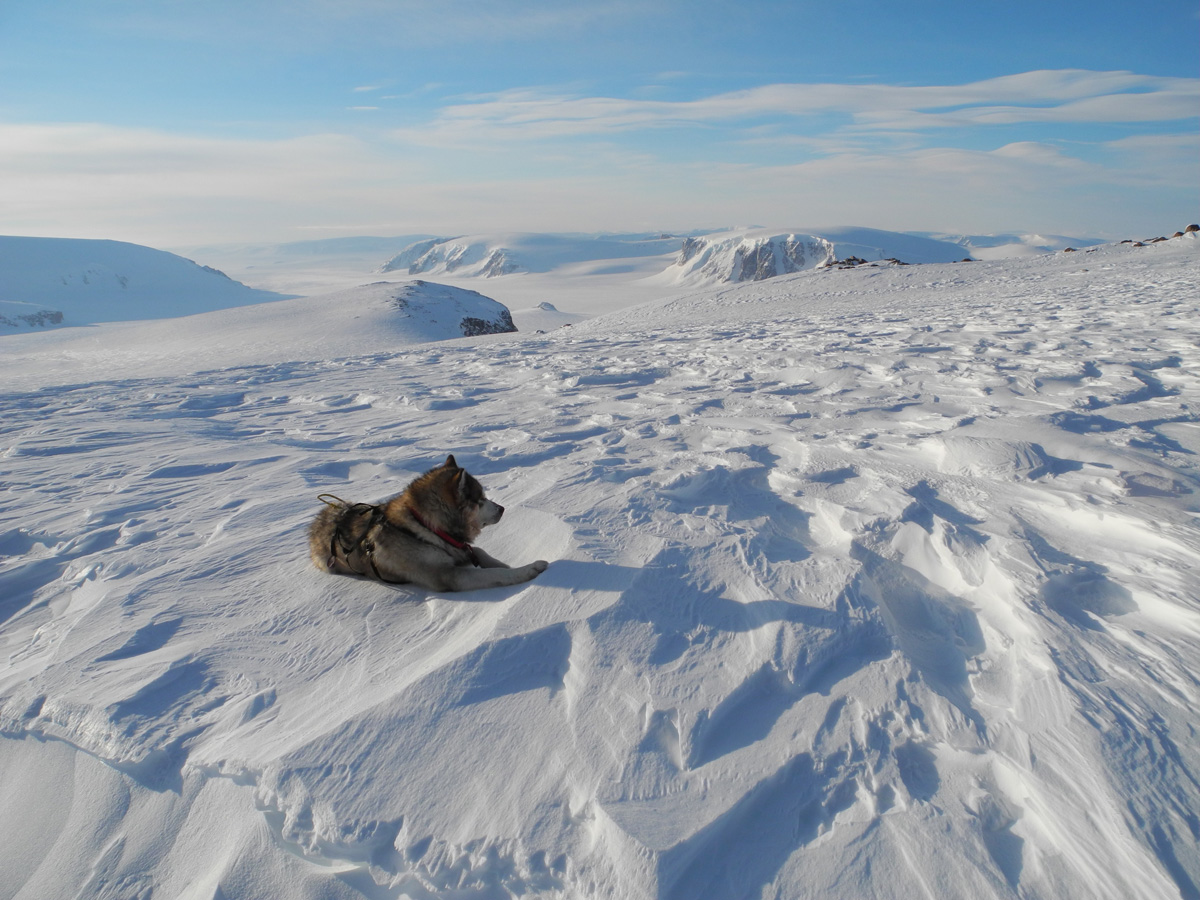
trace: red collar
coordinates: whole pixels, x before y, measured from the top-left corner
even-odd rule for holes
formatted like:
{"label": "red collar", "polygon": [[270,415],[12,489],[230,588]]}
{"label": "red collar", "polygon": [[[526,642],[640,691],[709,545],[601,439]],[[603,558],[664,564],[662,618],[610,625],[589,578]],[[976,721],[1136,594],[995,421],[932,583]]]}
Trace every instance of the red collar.
{"label": "red collar", "polygon": [[417,524],[434,534],[439,538],[457,549],[471,552],[472,548],[468,543],[461,541],[430,525],[426,522],[414,511],[410,509],[410,513]]}

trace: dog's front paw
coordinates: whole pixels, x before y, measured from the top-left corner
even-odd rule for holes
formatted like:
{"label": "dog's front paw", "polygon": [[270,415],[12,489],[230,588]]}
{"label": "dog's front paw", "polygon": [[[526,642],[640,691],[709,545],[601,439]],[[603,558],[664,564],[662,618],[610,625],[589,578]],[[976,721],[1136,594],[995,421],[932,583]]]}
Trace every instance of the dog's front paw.
{"label": "dog's front paw", "polygon": [[535,578],[547,569],[549,564],[543,560],[538,560],[521,567],[519,571],[523,580],[527,581]]}

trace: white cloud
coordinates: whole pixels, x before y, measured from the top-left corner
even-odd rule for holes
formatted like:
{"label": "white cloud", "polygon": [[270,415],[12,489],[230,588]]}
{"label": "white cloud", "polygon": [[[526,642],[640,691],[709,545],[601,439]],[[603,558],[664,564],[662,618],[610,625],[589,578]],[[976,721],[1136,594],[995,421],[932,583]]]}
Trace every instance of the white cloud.
{"label": "white cloud", "polygon": [[[94,124],[0,126],[0,179],[7,185],[0,232],[114,238],[161,246],[237,240],[273,240],[351,227],[367,233],[455,232],[494,229],[534,230],[671,229],[750,221],[792,227],[807,223],[858,223],[903,229],[987,231],[1024,228],[1071,233],[1163,230],[1192,215],[1200,136],[1142,135],[1104,143],[1021,140],[986,149],[936,145],[946,123],[906,128],[923,117],[957,116],[966,124],[1045,115],[1049,121],[1128,120],[1139,106],[1157,116],[1182,113],[1179,97],[1192,98],[1198,82],[1110,73],[1030,73],[963,86],[773,85],[686,102],[548,96],[535,91],[512,92],[448,106],[428,127],[377,135],[317,134],[280,140],[214,139]],[[665,124],[704,128],[715,139],[695,142],[686,162],[614,136]],[[804,135],[769,117],[799,110],[842,111],[846,125]],[[878,113],[871,127],[862,123],[868,112]]]}
{"label": "white cloud", "polygon": [[[156,245],[285,231],[333,211],[353,216],[355,201],[377,190],[380,183],[397,181],[396,159],[383,157],[361,141],[338,135],[316,135],[284,140],[219,140],[92,124],[65,125],[0,125],[0,177],[8,186],[0,229],[10,234],[118,238]],[[405,170],[421,175],[411,162]]]}
{"label": "white cloud", "polygon": [[1029,72],[961,85],[900,86],[877,84],[773,84],[686,101],[568,96],[528,90],[506,92],[446,106],[429,125],[397,132],[403,139],[421,144],[454,145],[500,140],[536,141],[685,126],[709,127],[768,118],[799,118],[833,113],[851,118],[861,130],[925,130],[935,128],[1030,123],[1140,122],[1185,120],[1200,115],[1200,79],[1164,78],[1129,73],[1062,70]]}

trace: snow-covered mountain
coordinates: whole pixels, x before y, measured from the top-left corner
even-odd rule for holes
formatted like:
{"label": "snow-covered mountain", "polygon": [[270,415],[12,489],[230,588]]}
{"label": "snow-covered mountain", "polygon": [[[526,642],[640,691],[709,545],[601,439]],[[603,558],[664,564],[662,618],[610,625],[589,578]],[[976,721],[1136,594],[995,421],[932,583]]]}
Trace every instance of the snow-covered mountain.
{"label": "snow-covered mountain", "polygon": [[[678,234],[554,234],[494,233],[452,238],[423,236],[381,238],[361,237],[283,244],[216,245],[182,248],[180,252],[214,266],[255,287],[304,296],[325,293],[378,278],[381,272],[391,277],[418,276],[466,287],[480,277],[488,278],[486,292],[514,310],[527,310],[545,301],[565,309],[564,292],[569,298],[572,313],[589,314],[658,299],[679,289],[726,282],[735,270],[756,273],[759,266],[746,263],[762,236],[781,238],[770,255],[778,259],[777,273],[795,268],[796,248],[779,247],[791,235],[814,246],[804,252],[805,266],[823,258],[819,247],[826,245],[835,261],[854,257],[867,260],[897,259],[911,263],[1031,254],[1032,246],[1003,243],[974,252],[969,242],[984,238],[892,232],[875,229],[842,227],[787,231],[744,228],[719,232],[695,231]],[[704,241],[708,260],[723,254],[713,254],[712,243],[726,243],[722,266],[713,263],[711,276],[692,273],[696,263],[679,265],[685,242]],[[1062,247],[1048,245],[1037,252],[1092,245],[1093,241],[1065,239]]]}
{"label": "snow-covered mountain", "polygon": [[156,319],[280,299],[281,295],[247,287],[221,272],[168,252],[134,244],[115,241],[0,236],[0,333],[58,325],[77,325],[137,319]]}
{"label": "snow-covered mountain", "polygon": [[831,264],[836,258],[832,242],[814,235],[750,233],[735,233],[685,239],[673,267],[667,272],[670,281],[698,283],[757,281]]}
{"label": "snow-covered mountain", "polygon": [[679,239],[668,235],[568,235],[514,233],[494,235],[481,235],[444,239],[431,239],[414,243],[384,263],[380,272],[406,272],[413,275],[447,275],[490,278],[517,273],[544,273],[559,270],[576,273],[582,268],[593,274],[607,274],[632,271],[641,267],[638,261],[663,257],[676,249]]}
{"label": "snow-covered mountain", "polygon": [[518,234],[428,240],[414,243],[385,263],[380,271],[467,278],[478,277],[492,278],[518,273],[612,274],[623,273],[655,277],[659,283],[695,285],[722,282],[755,281],[825,265],[850,257],[872,260],[899,258],[906,262],[948,262],[963,258],[963,247],[929,238],[865,228],[832,228],[813,233],[779,233],[764,229],[742,229],[706,235],[672,236],[667,235],[612,237]]}
{"label": "snow-covered mountain", "polygon": [[696,286],[709,283],[757,281],[806,270],[828,266],[844,260],[876,261],[890,259],[909,263],[952,262],[963,258],[963,248],[949,243],[912,235],[874,229],[845,227],[824,229],[813,233],[779,233],[766,229],[744,229],[685,239],[673,264],[661,274],[664,282]]}
{"label": "snow-covered mountain", "polygon": [[[1017,260],[826,270],[749,284],[720,283],[539,335],[506,334],[350,352],[313,343],[310,312],[247,321],[222,312],[195,355],[143,365],[156,340],[145,323],[0,338],[0,893],[7,897],[401,898],[604,897],[614,900],[942,898],[1150,900],[1199,893],[1200,725],[1200,418],[1200,239],[1186,237],[1141,247],[1115,245]],[[538,580],[513,588],[450,596],[323,574],[309,563],[304,532],[324,492],[370,502],[391,493],[452,451],[509,511],[479,542],[505,561],[552,560]],[[252,359],[246,329],[271,346],[270,359]]]}

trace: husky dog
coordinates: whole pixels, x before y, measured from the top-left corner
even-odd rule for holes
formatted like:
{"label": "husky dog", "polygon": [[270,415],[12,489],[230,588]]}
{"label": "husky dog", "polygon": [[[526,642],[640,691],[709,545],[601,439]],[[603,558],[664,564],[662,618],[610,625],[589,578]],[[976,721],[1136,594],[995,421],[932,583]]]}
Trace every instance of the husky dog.
{"label": "husky dog", "polygon": [[327,506],[315,519],[309,529],[310,554],[318,567],[328,572],[363,576],[390,583],[413,583],[434,591],[458,591],[516,585],[533,579],[549,566],[542,559],[514,569],[470,545],[484,528],[499,521],[505,508],[487,499],[480,484],[449,455],[444,463],[417,478],[401,493],[376,506],[361,503],[349,504],[322,494]]}

